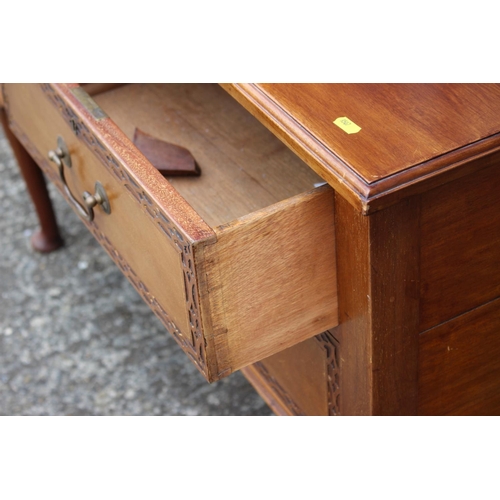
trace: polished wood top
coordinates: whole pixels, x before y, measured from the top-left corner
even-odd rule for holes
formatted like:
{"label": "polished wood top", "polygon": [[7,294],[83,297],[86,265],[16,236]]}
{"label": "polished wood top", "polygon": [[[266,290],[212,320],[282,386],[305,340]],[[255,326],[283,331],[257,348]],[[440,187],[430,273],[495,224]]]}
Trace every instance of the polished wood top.
{"label": "polished wood top", "polygon": [[[500,84],[235,84],[224,86],[229,92],[270,128],[330,184],[367,213],[390,203],[417,190],[416,184],[422,184],[418,189],[427,189],[446,180],[442,175],[456,177],[460,172],[449,172],[462,167],[473,159],[500,148]],[[333,122],[341,117],[346,117],[361,129],[355,133],[348,133]]]}
{"label": "polished wood top", "polygon": [[[340,84],[267,84],[258,86],[327,147],[333,151],[369,184],[423,162],[491,135],[500,131],[500,85],[488,85],[358,84],[354,85]],[[349,134],[333,123],[338,117],[347,117],[362,128],[359,132]]]}

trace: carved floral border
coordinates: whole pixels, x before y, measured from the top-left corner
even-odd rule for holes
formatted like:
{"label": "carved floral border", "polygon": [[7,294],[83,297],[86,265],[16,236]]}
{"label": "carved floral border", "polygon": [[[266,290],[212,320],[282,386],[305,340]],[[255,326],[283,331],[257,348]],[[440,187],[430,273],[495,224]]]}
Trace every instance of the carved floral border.
{"label": "carved floral border", "polygon": [[339,358],[339,354],[340,344],[331,331],[327,331],[315,337],[315,339],[320,343],[324,350],[327,358],[328,398],[328,409],[329,415],[334,416],[340,415],[340,381]]}

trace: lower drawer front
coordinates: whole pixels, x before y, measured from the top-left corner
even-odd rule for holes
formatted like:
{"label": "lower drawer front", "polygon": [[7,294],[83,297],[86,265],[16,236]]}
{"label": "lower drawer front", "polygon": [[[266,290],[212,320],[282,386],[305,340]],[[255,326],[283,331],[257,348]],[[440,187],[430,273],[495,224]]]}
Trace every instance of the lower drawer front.
{"label": "lower drawer front", "polygon": [[339,375],[340,346],[334,331],[328,331],[300,343],[244,369],[243,373],[277,415],[320,416],[332,416],[341,414]]}
{"label": "lower drawer front", "polygon": [[500,415],[500,335],[500,299],[498,299],[421,334],[419,346],[419,414],[426,415]]}
{"label": "lower drawer front", "polygon": [[[72,204],[69,192],[81,203],[83,191],[93,193],[96,180],[102,185],[108,197],[111,213],[107,213],[99,206],[94,208],[95,218],[87,226],[209,381],[215,380],[251,363],[258,361],[336,325],[337,319],[335,263],[333,233],[333,192],[328,186],[299,195],[216,228],[210,227],[148,162],[116,126],[93,102],[70,86],[11,85],[4,86],[12,128],[36,160]],[[63,137],[71,157],[71,167],[64,166],[67,189],[62,185],[58,167],[47,159],[48,151],[57,148],[57,136]]]}
{"label": "lower drawer front", "polygon": [[420,234],[421,248],[421,320],[420,327],[423,331],[479,306],[500,296],[500,268],[498,264],[500,257],[500,213],[498,209],[498,193],[500,189],[499,161],[500,157],[498,152],[477,161],[486,167],[474,173],[429,191],[422,195],[421,226]]}

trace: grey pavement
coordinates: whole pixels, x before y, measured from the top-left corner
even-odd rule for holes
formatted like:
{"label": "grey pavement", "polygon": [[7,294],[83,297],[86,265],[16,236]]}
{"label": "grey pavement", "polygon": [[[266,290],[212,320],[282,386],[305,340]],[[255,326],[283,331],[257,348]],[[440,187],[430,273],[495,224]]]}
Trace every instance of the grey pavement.
{"label": "grey pavement", "polygon": [[62,249],[47,255],[35,253],[30,248],[29,237],[37,226],[37,220],[20,173],[0,125],[0,415],[272,415],[271,411],[241,374],[236,373],[214,384],[208,384],[91,235],[55,189],[50,188],[66,245]]}

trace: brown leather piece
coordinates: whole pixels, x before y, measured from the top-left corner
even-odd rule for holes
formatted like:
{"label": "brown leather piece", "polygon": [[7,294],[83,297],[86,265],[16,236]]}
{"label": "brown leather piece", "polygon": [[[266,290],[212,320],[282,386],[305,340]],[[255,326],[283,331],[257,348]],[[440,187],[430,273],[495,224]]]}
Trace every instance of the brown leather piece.
{"label": "brown leather piece", "polygon": [[177,176],[197,176],[201,175],[201,171],[190,151],[184,147],[170,143],[152,136],[136,128],[134,134],[133,142],[155,168],[157,168],[164,177]]}

